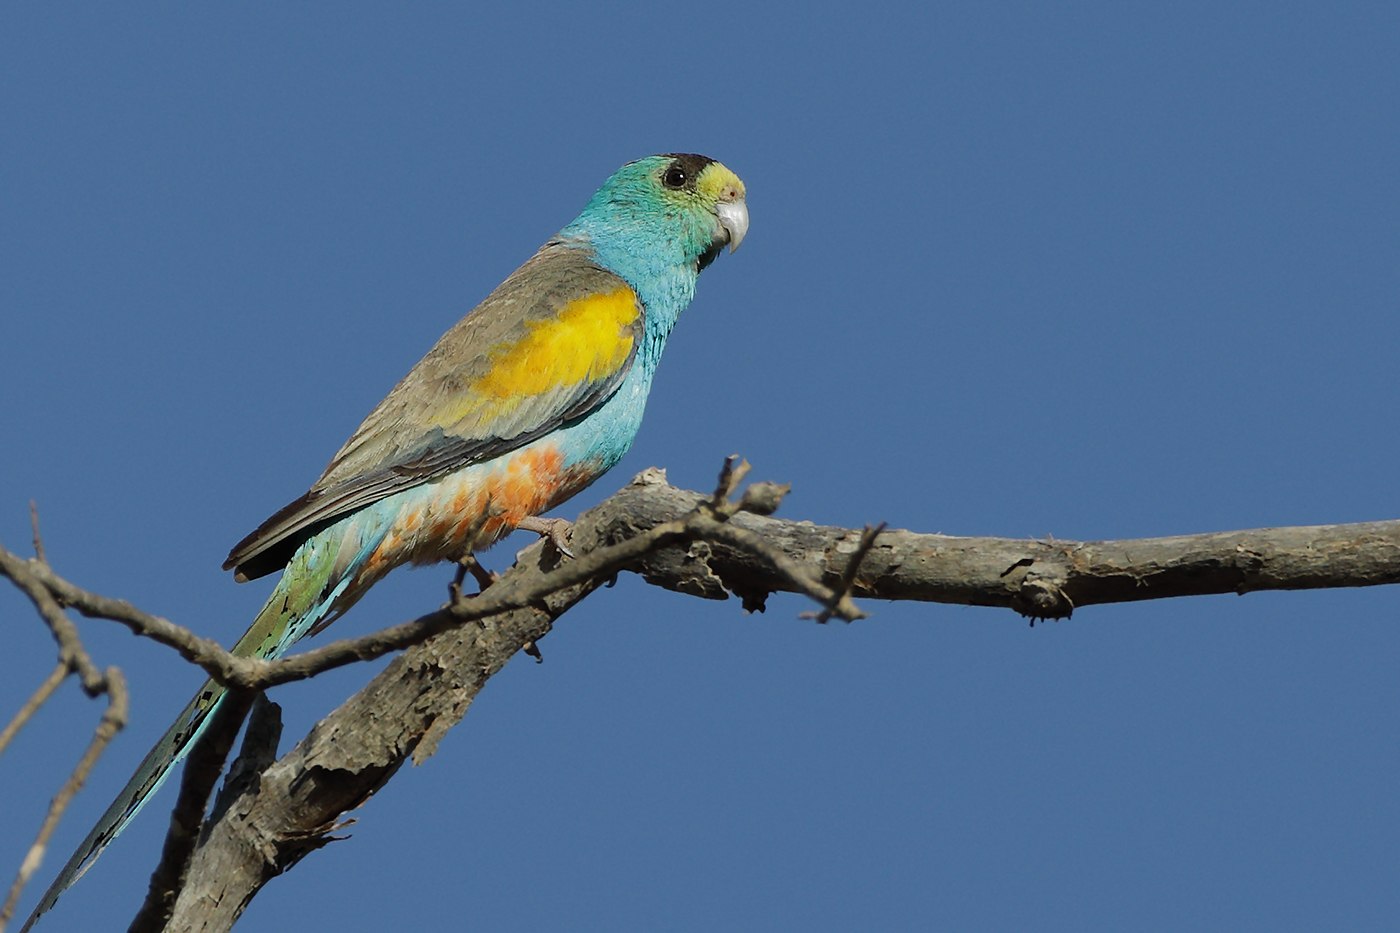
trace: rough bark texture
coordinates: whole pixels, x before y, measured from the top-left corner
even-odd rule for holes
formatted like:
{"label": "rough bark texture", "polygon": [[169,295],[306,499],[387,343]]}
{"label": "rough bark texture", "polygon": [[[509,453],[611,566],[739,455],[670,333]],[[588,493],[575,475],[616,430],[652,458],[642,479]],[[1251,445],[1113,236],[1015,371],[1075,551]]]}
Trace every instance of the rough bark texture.
{"label": "rough bark texture", "polygon": [[[557,617],[605,580],[558,591],[539,605],[450,631],[405,652],[359,693],[334,712],[228,807],[197,850],[169,928],[202,931],[227,930],[261,886],[327,841],[346,812],[364,803],[411,755],[417,762],[431,755],[443,733],[461,718],[484,683],[516,652],[544,635]],[[1075,606],[1182,595],[1400,583],[1400,521],[1276,529],[1112,542],[1033,541],[884,531],[861,562],[852,582],[855,595],[1013,608],[1032,618],[1065,618]],[[719,538],[648,553],[635,569],[655,585],[712,599],[738,594],[749,608],[760,608],[768,592],[791,588],[764,557]],[[613,497],[581,517],[573,532],[574,547],[581,551],[624,539],[689,512],[708,497],[671,487],[657,471],[649,471]],[[739,513],[730,519],[835,588],[847,572],[861,532]],[[547,549],[535,544],[501,582],[524,583],[548,570]]]}
{"label": "rough bark texture", "polygon": [[[861,618],[851,597],[926,601],[1009,608],[1032,619],[1067,618],[1075,608],[1101,603],[1256,590],[1362,586],[1400,582],[1400,521],[1270,529],[1148,539],[1090,542],[955,537],[895,530],[830,527],[770,517],[786,489],[763,482],[735,491],[747,467],[731,458],[711,496],[670,487],[661,471],[647,470],[616,495],[580,517],[572,532],[573,559],[563,561],[553,545],[535,544],[480,597],[462,598],[412,621],[273,662],[236,657],[182,627],[63,580],[41,556],[26,561],[0,547],[0,573],[28,594],[60,645],[58,673],[77,672],[89,694],[109,693],[113,703],[103,727],[115,732],[126,709],[119,671],[100,672],[88,658],[64,609],[114,621],[171,648],[251,699],[266,688],[385,653],[403,651],[378,677],[315,727],[294,749],[275,762],[275,712],[259,702],[242,754],[208,821],[199,820],[225,754],[214,726],[192,756],[176,809],[182,806],[143,912],[132,929],[228,930],[264,883],[327,842],[347,813],[365,802],[409,758],[422,762],[466,711],[485,682],[515,654],[546,634],[556,619],[622,568],[637,572],[654,585],[705,598],[739,597],[746,609],[758,610],[775,590],[798,592],[814,602],[816,620]],[[38,860],[61,807],[52,814],[0,912],[2,925]],[[53,688],[45,686],[0,737],[12,735]],[[220,738],[231,741],[246,705]],[[74,791],[90,761],[69,781]]]}
{"label": "rough bark texture", "polygon": [[[947,536],[890,529],[881,533],[855,573],[853,592],[855,596],[1010,608],[1030,618],[1064,618],[1081,606],[1171,597],[1261,590],[1367,586],[1400,582],[1400,520],[1353,524],[1278,528],[1156,538],[1090,542]],[[768,593],[786,588],[758,556],[719,542],[699,542],[685,550],[669,549],[650,555],[638,569],[652,584],[695,595],[723,599],[727,589],[757,609]],[[828,587],[837,585],[859,543],[861,531],[740,513],[730,521],[809,569]],[[614,541],[682,514],[705,497],[662,484],[638,481],[598,507],[605,540]]]}
{"label": "rough bark texture", "polygon": [[[420,761],[431,755],[447,730],[461,719],[483,685],[513,654],[547,632],[554,619],[595,587],[581,585],[548,598],[541,608],[520,610],[481,624],[471,623],[406,651],[357,694],[322,721],[294,749],[263,772],[260,779],[230,803],[195,854],[168,929],[198,931],[228,930],[262,885],[332,839],[345,813],[361,805],[411,756]],[[535,546],[530,553],[539,558],[544,550]],[[536,567],[515,572],[544,572]]]}

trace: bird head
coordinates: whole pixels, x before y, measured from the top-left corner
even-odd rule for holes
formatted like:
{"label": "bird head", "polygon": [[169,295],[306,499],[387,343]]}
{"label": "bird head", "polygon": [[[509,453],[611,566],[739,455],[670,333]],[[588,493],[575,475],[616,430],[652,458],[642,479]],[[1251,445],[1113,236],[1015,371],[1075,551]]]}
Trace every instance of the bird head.
{"label": "bird head", "polygon": [[698,271],[708,266],[726,245],[733,252],[745,237],[749,222],[743,181],[723,164],[703,155],[674,153],[647,157],[624,165],[595,194],[579,217],[563,231],[565,235],[586,234],[597,250],[618,265],[630,265],[617,254],[625,251],[635,257],[641,252]]}

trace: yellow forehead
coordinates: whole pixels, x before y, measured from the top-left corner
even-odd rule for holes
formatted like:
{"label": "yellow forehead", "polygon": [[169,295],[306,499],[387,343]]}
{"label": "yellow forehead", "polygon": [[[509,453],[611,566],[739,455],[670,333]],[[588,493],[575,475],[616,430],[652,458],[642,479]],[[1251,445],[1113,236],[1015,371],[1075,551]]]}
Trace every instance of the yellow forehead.
{"label": "yellow forehead", "polygon": [[696,191],[707,199],[714,201],[729,200],[746,197],[744,183],[736,174],[718,161],[709,163],[701,172],[696,182]]}

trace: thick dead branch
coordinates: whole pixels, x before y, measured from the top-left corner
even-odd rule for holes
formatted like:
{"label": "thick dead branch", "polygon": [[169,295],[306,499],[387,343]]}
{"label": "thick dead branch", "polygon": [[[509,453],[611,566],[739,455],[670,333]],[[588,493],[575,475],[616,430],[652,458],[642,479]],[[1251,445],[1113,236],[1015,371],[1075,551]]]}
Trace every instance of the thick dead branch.
{"label": "thick dead branch", "polygon": [[255,790],[263,771],[275,761],[282,732],[281,709],[263,693],[257,693],[254,698],[238,756],[229,767],[225,783],[215,801],[211,816],[215,820],[222,816],[232,802],[251,788]]}
{"label": "thick dead branch", "polygon": [[204,818],[210,795],[223,769],[223,765],[254,699],[254,693],[246,690],[230,690],[213,714],[209,724],[193,748],[185,766],[159,863],[151,877],[146,899],[129,928],[129,933],[158,933],[166,928],[175,898],[182,886],[186,869],[204,824]]}
{"label": "thick dead branch", "polygon": [[[772,590],[804,591],[815,576],[825,582],[826,600],[839,600],[845,586],[858,595],[1010,607],[1033,616],[1067,615],[1074,601],[1083,604],[1249,589],[1363,585],[1400,581],[1400,522],[1269,530],[1122,542],[1041,542],[824,527],[736,512],[699,539],[647,550],[631,565],[653,583],[686,593],[721,598],[733,591],[754,607]],[[430,755],[444,731],[460,719],[487,679],[515,652],[546,633],[557,617],[605,580],[595,577],[551,594],[540,603],[445,633],[408,651],[263,774],[260,787],[235,800],[195,855],[188,884],[176,906],[175,929],[226,930],[264,883],[328,841],[347,813],[372,795],[410,755],[418,762]],[[667,486],[660,472],[650,471],[575,523],[572,540],[582,562],[596,549],[632,539],[713,503],[713,498]],[[532,589],[541,575],[559,573],[549,549],[536,543],[498,583]],[[789,578],[778,566],[804,568],[797,579]],[[758,552],[748,547],[752,536],[768,545]]]}
{"label": "thick dead branch", "polygon": [[[603,582],[588,581],[549,595],[535,607],[521,608],[476,624],[453,629],[405,652],[361,691],[317,725],[298,746],[262,773],[258,784],[230,803],[225,816],[210,828],[208,838],[196,852],[171,920],[171,929],[202,931],[227,930],[263,884],[330,840],[344,818],[383,785],[410,756],[420,761],[432,754],[441,738],[465,713],[485,682],[528,642],[543,638],[557,617]],[[531,546],[521,564],[508,575],[532,579],[549,571],[540,563],[550,551],[542,543]]]}
{"label": "thick dead branch", "polygon": [[[1031,619],[1068,617],[1074,608],[1090,605],[1196,595],[1379,585],[1400,582],[1400,520],[1364,523],[1276,528],[1114,541],[1031,540],[922,534],[903,530],[883,530],[862,559],[850,585],[856,597],[1010,608]],[[715,599],[735,594],[755,608],[773,591],[799,591],[776,577],[765,559],[722,541],[707,539],[702,547],[664,549],[648,555],[636,568],[653,585]],[[758,538],[834,592],[840,589],[851,558],[861,547],[860,530],[740,514],[728,524]],[[599,507],[608,537],[646,530],[692,508],[703,496],[662,484],[632,483]]]}
{"label": "thick dead branch", "polygon": [[132,606],[79,590],[38,561],[20,561],[0,549],[0,571],[26,589],[48,621],[60,602],[90,615],[113,619],[164,642],[238,688],[272,685],[396,650],[409,648],[367,687],[324,720],[283,759],[229,788],[219,807],[223,816],[207,828],[173,907],[173,929],[227,930],[264,883],[327,842],[346,814],[370,797],[410,756],[421,762],[465,712],[485,682],[516,652],[536,643],[560,615],[622,569],[634,570],[655,585],[710,599],[738,595],[746,609],[761,610],[770,592],[806,594],[832,615],[859,618],[849,596],[1007,607],[1033,619],[1068,617],[1076,606],[1201,594],[1400,583],[1400,521],[1245,531],[1139,540],[1088,542],[957,537],[878,529],[857,530],[770,518],[786,489],[758,482],[732,501],[746,465],[728,464],[715,494],[705,495],[669,487],[660,471],[646,471],[620,492],[580,518],[572,531],[573,560],[540,543],[526,550],[517,565],[477,597],[455,596],[442,610],[354,641],[337,642],[279,662],[248,662]]}
{"label": "thick dead branch", "polygon": [[[764,514],[776,508],[787,488],[756,483],[736,502],[728,499],[748,469],[747,463],[734,464],[732,456],[726,463],[717,492],[670,519],[552,565],[552,573],[538,578],[509,577],[496,582],[474,598],[461,595],[460,580],[454,581],[452,602],[437,612],[351,640],[337,641],[289,658],[272,661],[241,657],[163,618],[146,613],[128,603],[86,591],[57,575],[48,565],[38,560],[24,561],[0,547],[0,574],[11,577],[20,587],[47,593],[51,602],[60,601],[87,616],[120,622],[134,632],[171,647],[229,688],[257,690],[311,677],[325,670],[375,658],[419,644],[449,629],[529,606],[554,593],[598,579],[608,579],[660,547],[709,539],[724,540],[737,549],[750,551],[790,588],[825,604],[835,597],[805,570],[748,533],[726,527],[731,517],[749,510]],[[836,599],[837,616],[859,618],[859,611],[853,604]]]}

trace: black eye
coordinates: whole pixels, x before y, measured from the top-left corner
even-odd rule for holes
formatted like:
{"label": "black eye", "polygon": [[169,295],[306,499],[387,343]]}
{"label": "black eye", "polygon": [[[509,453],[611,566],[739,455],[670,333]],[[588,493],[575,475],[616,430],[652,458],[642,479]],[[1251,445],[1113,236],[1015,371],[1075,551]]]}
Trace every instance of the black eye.
{"label": "black eye", "polygon": [[665,186],[672,189],[678,189],[683,187],[687,180],[687,175],[684,169],[674,164],[667,168],[662,177],[662,181]]}

